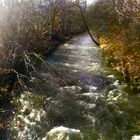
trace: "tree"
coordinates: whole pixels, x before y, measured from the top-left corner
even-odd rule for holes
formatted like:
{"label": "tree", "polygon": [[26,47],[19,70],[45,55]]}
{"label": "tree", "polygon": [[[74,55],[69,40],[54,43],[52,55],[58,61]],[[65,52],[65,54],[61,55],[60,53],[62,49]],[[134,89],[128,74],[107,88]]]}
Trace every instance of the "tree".
{"label": "tree", "polygon": [[126,18],[140,18],[140,4],[139,0],[114,0],[115,5],[115,9],[117,13]]}
{"label": "tree", "polygon": [[86,19],[86,14],[85,16],[86,11],[85,7],[86,9],[86,1],[83,1],[81,2],[85,4],[84,8],[83,6],[82,6],[80,1],[79,0],[75,2],[77,3],[73,4],[75,5],[79,8],[82,19],[85,26],[85,28],[91,38],[94,43],[98,46],[100,45],[99,42],[96,41],[93,36],[91,32],[90,31],[88,23]]}

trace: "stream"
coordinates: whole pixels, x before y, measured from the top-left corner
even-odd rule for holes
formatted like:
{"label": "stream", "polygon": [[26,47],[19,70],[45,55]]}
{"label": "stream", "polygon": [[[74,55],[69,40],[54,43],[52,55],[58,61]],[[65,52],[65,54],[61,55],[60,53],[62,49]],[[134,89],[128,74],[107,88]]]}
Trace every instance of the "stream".
{"label": "stream", "polygon": [[116,77],[105,70],[103,62],[101,64],[101,57],[99,47],[95,45],[87,34],[83,34],[73,38],[58,48],[58,50],[52,55],[48,57],[48,61],[43,65],[41,67],[36,74],[30,81],[31,86],[30,87],[31,91],[25,91],[18,99],[14,99],[17,104],[17,111],[13,112],[13,116],[7,124],[7,130],[6,137],[0,138],[3,140],[7,139],[12,140],[129,140],[136,132],[131,129],[131,122],[132,116],[121,106],[127,106],[129,98],[127,94],[123,90],[127,85],[115,78]]}

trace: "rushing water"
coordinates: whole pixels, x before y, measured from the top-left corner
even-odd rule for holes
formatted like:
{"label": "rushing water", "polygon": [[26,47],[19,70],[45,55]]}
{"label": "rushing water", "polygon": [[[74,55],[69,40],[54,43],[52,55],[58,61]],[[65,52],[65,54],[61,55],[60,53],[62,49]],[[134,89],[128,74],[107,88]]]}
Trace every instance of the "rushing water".
{"label": "rushing water", "polygon": [[24,140],[97,140],[127,140],[128,135],[127,130],[127,124],[129,119],[125,116],[126,114],[117,105],[118,100],[122,101],[126,103],[128,98],[126,94],[122,95],[122,89],[127,85],[123,83],[120,85],[118,80],[112,75],[107,74],[104,70],[100,63],[99,48],[95,45],[87,34],[84,34],[79,36],[75,37],[62,46],[56,51],[54,55],[50,56],[47,61],[45,66],[43,65],[41,69],[36,73],[36,76],[31,79],[31,85],[32,93],[28,91],[25,91],[18,100],[16,100],[18,107],[18,111],[16,111],[13,117],[8,124],[7,139]]}

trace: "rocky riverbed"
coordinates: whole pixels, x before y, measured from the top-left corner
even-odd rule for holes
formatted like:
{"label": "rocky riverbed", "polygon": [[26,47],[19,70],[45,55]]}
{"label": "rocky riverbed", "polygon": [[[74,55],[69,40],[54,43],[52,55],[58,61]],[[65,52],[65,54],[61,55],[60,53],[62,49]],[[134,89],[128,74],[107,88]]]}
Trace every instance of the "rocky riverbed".
{"label": "rocky riverbed", "polygon": [[58,49],[54,55],[50,56],[42,67],[30,81],[32,90],[23,92],[19,98],[14,101],[17,105],[16,111],[13,111],[13,116],[8,123],[7,127],[7,131],[5,139],[16,140],[95,140],[126,140],[138,137],[133,135],[138,133],[137,129],[133,129],[132,122],[134,105],[130,103],[130,98],[123,89],[128,86],[121,82],[113,75],[106,72],[100,60],[99,48],[95,45],[87,34],[83,34],[72,39]]}

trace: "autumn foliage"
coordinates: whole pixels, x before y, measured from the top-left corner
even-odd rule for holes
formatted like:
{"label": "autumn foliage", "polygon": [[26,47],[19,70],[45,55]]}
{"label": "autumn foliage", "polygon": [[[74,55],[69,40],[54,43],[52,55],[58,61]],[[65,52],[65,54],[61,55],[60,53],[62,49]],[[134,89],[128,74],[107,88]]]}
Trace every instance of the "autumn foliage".
{"label": "autumn foliage", "polygon": [[122,73],[126,82],[130,84],[130,83],[137,84],[140,82],[140,53],[140,20],[136,17],[126,17],[121,15],[116,11],[114,3],[111,2],[113,1],[99,0],[95,5],[90,8],[90,14],[91,14],[90,18],[92,18],[92,22],[90,22],[91,26],[96,33],[100,41],[101,47],[105,56],[107,64],[112,67],[113,67],[113,69],[118,71]]}

